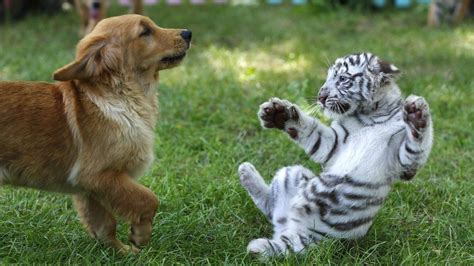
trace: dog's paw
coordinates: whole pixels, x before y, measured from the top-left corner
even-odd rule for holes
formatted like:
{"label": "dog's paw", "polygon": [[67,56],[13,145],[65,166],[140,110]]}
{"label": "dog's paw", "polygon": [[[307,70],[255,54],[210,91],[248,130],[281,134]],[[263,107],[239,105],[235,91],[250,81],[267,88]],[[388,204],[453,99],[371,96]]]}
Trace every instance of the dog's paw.
{"label": "dog's paw", "polygon": [[271,98],[270,100],[262,104],[259,109],[258,116],[261,122],[261,125],[265,128],[270,128],[285,129],[285,124],[290,120],[298,121],[299,117],[299,112],[296,106],[286,100],[282,100],[277,98]]}
{"label": "dog's paw", "polygon": [[125,245],[126,244],[122,245],[118,250],[118,252],[123,255],[135,255],[139,253],[140,251],[141,250],[132,245]]}
{"label": "dog's paw", "polygon": [[430,113],[428,104],[423,97],[411,95],[406,99],[404,106],[403,114],[403,118],[406,123],[410,127],[412,135],[416,138],[420,138],[423,131],[429,126],[430,120]]}
{"label": "dog's paw", "polygon": [[140,248],[146,245],[150,241],[152,230],[152,223],[150,222],[144,222],[140,224],[132,224],[129,235],[129,240],[133,245],[134,246]]}
{"label": "dog's paw", "polygon": [[115,238],[114,238],[105,242],[107,245],[115,249],[119,254],[124,255],[131,255],[138,254],[140,251],[140,249],[132,245],[127,245],[123,243],[119,240]]}

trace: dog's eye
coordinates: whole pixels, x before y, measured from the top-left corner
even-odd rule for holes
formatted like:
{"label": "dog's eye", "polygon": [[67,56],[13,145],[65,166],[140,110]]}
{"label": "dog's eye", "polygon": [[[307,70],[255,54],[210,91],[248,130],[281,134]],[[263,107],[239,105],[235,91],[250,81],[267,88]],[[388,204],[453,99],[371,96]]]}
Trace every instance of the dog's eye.
{"label": "dog's eye", "polygon": [[152,30],[150,28],[146,27],[145,26],[143,30],[140,34],[140,37],[144,37],[149,36],[152,34]]}

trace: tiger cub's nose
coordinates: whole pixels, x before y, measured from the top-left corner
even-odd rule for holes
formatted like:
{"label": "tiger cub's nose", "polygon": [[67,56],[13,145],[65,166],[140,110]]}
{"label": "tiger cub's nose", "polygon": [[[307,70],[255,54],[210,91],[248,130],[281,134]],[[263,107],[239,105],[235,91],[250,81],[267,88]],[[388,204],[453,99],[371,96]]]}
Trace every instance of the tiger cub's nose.
{"label": "tiger cub's nose", "polygon": [[324,106],[326,101],[328,97],[327,95],[319,95],[318,99],[322,104]]}

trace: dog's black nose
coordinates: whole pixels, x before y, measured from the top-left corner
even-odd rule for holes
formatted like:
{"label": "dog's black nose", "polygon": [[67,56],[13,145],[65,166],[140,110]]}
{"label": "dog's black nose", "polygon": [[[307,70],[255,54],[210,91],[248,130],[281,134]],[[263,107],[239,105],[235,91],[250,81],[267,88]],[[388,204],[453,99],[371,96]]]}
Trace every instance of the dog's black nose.
{"label": "dog's black nose", "polygon": [[187,43],[191,43],[190,42],[192,38],[192,31],[188,30],[185,30],[181,32],[181,36]]}

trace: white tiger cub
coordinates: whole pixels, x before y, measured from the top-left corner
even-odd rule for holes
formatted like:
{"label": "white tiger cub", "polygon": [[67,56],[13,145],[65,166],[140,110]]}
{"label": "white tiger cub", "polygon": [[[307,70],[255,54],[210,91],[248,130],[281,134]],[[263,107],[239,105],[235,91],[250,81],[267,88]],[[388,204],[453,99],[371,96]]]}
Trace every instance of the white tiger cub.
{"label": "white tiger cub", "polygon": [[258,115],[264,128],[275,128],[283,130],[306,151],[312,160],[322,164],[324,171],[318,176],[302,166],[286,167],[278,171],[271,184],[267,185],[252,164],[246,162],[239,166],[240,183],[248,192],[256,205],[271,221],[274,227],[274,234],[271,239],[263,238],[252,240],[246,249],[249,253],[270,256],[287,254],[291,251],[300,252],[309,245],[328,237],[343,238],[359,238],[366,234],[389,192],[393,182],[399,179],[410,180],[427,160],[432,146],[432,123],[428,105],[424,98],[412,95],[403,101],[395,79],[399,72],[398,68],[369,53],[349,55],[338,59],[329,69],[326,81],[319,91],[318,100],[326,115],[334,120],[330,127],[302,112],[299,107],[285,100],[273,98],[261,105]]}

